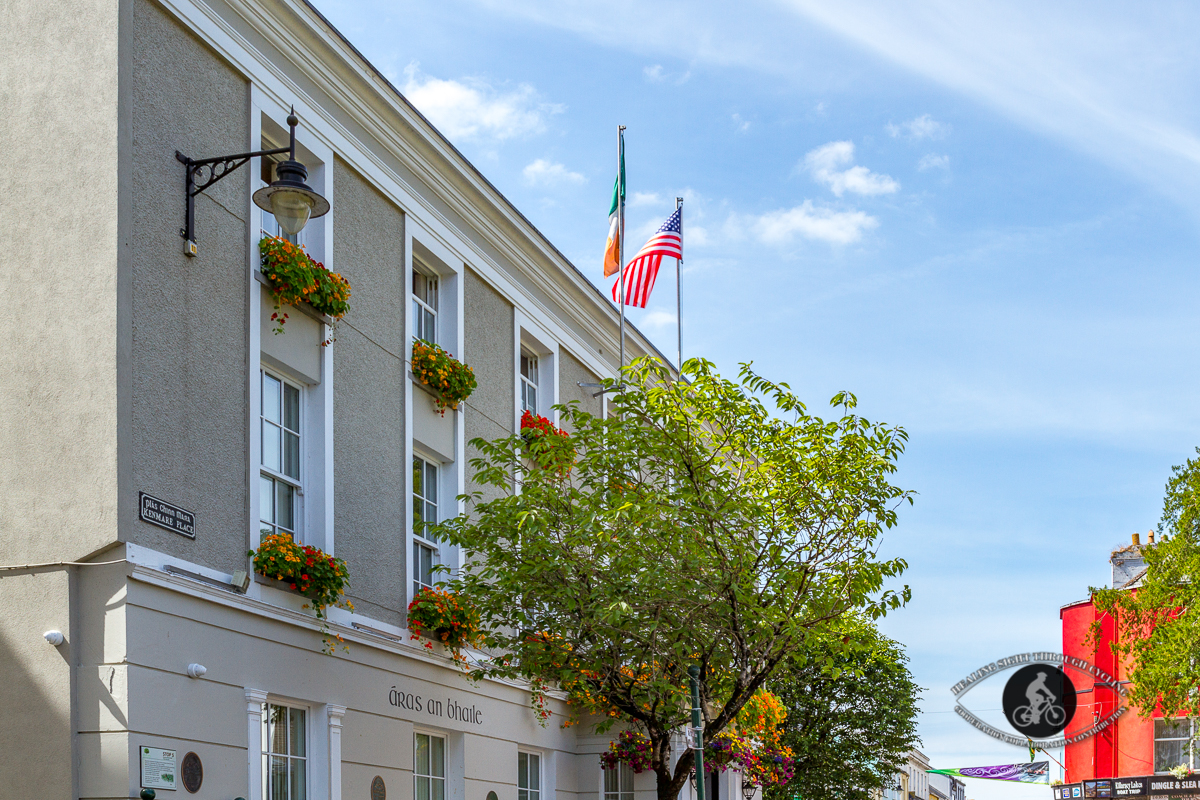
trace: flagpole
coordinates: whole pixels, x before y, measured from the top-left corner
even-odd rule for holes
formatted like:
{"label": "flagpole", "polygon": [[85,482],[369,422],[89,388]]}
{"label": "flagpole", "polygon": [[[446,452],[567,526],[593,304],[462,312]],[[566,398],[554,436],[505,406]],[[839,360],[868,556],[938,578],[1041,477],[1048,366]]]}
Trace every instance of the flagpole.
{"label": "flagpole", "polygon": [[621,380],[620,370],[625,366],[625,316],[624,311],[626,298],[625,294],[624,267],[625,263],[623,257],[625,237],[624,203],[625,187],[624,183],[623,132],[627,127],[619,124],[618,129],[618,253],[619,288],[620,329],[620,358],[617,379],[619,384]]}
{"label": "flagpole", "polygon": [[[681,266],[682,258],[676,258],[677,309],[677,368],[682,375],[682,326],[681,303],[681,286],[680,282]],[[676,197],[676,209],[680,210],[683,202],[683,197]],[[683,236],[682,231],[683,227],[682,214],[680,211],[680,239],[681,243]]]}

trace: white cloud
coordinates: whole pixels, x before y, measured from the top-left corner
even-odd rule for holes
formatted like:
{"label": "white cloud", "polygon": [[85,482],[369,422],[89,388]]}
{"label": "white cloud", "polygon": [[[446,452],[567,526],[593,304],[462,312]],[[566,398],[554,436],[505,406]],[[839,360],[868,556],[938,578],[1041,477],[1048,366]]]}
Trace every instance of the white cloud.
{"label": "white cloud", "polygon": [[789,209],[782,209],[755,216],[730,218],[730,229],[745,229],[764,244],[777,245],[790,243],[796,236],[808,239],[827,242],[833,244],[849,244],[859,240],[864,232],[878,226],[878,219],[858,210],[840,211],[824,207],[815,207],[811,200],[806,200],[803,204]]}
{"label": "white cloud", "polygon": [[412,63],[405,69],[406,81],[403,92],[413,105],[447,136],[452,139],[492,138],[500,140],[531,135],[545,131],[545,121],[548,116],[565,111],[565,105],[543,102],[534,87],[528,84],[521,84],[510,90],[498,89],[479,79],[447,80],[420,74],[417,63]]}
{"label": "white cloud", "polygon": [[751,121],[743,120],[739,113],[732,114],[732,119],[736,127],[739,132],[748,132],[751,126]]}
{"label": "white cloud", "polygon": [[676,320],[676,316],[674,312],[661,309],[654,309],[649,311],[643,316],[638,324],[642,329],[663,329],[669,326],[674,327]]}
{"label": "white cloud", "polygon": [[945,169],[949,169],[950,160],[948,155],[942,155],[931,153],[925,155],[918,161],[917,168],[922,171],[933,168]]}
{"label": "white cloud", "polygon": [[929,114],[925,114],[898,125],[889,122],[884,129],[894,138],[903,135],[915,140],[920,140],[930,138],[941,138],[947,134],[947,127],[933,119]]}
{"label": "white cloud", "polygon": [[635,192],[627,200],[627,205],[633,207],[659,205],[664,201],[658,193],[652,192]]}
{"label": "white cloud", "polygon": [[523,175],[527,184],[534,186],[542,186],[551,187],[567,183],[576,184],[582,184],[586,182],[585,176],[579,173],[568,170],[563,164],[551,162],[545,159],[537,159],[524,168]]}
{"label": "white cloud", "polygon": [[900,184],[889,176],[872,172],[863,166],[848,166],[854,162],[854,144],[849,141],[838,141],[826,144],[811,151],[804,157],[803,166],[817,182],[825,184],[840,198],[846,191],[869,196],[893,193],[899,190]]}
{"label": "white cloud", "polygon": [[647,66],[643,68],[643,77],[649,82],[659,83],[665,80],[663,68],[659,63],[651,66]]}
{"label": "white cloud", "polygon": [[709,236],[706,228],[698,225],[685,225],[684,234],[685,247],[702,247],[709,245]]}

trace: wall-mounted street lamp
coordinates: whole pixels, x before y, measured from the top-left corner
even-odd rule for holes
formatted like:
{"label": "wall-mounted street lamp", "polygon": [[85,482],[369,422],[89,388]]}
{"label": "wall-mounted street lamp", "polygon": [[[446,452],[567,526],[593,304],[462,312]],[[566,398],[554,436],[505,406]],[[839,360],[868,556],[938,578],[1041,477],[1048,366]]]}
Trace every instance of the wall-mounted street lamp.
{"label": "wall-mounted street lamp", "polygon": [[255,192],[252,198],[258,207],[273,214],[283,231],[290,236],[300,232],[311,218],[321,217],[330,211],[330,202],[306,184],[307,170],[295,157],[295,131],[299,121],[293,107],[287,119],[290,130],[289,147],[218,157],[194,160],[176,151],[176,158],[185,165],[186,179],[186,206],[185,227],[179,231],[185,241],[184,250],[188,256],[196,256],[198,251],[195,237],[194,198],[198,194],[247,163],[254,157],[288,154],[288,159],[280,162],[275,167],[277,180]]}

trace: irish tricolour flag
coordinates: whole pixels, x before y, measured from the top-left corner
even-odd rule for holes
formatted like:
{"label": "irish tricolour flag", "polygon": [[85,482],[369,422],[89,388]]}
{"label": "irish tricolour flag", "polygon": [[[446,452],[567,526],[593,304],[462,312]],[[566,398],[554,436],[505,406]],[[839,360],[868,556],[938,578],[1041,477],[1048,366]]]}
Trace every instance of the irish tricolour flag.
{"label": "irish tricolour flag", "polygon": [[621,269],[620,242],[620,218],[625,196],[625,169],[622,138],[619,159],[619,169],[617,178],[615,182],[609,218],[610,226],[605,252],[603,274],[608,277],[617,273]]}

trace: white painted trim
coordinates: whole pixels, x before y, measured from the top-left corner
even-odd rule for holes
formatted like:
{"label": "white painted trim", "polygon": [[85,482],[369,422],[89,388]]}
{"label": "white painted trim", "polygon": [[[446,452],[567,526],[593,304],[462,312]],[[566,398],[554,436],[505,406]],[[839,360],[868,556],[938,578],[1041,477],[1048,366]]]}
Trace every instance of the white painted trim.
{"label": "white painted trim", "polygon": [[327,713],[328,735],[328,763],[329,781],[328,796],[329,800],[341,800],[342,794],[342,778],[341,774],[342,760],[342,741],[343,719],[348,707],[328,703],[326,707]]}
{"label": "white painted trim", "polygon": [[247,717],[248,749],[248,775],[247,800],[262,800],[262,704],[267,702],[269,695],[267,691],[245,687]]}

